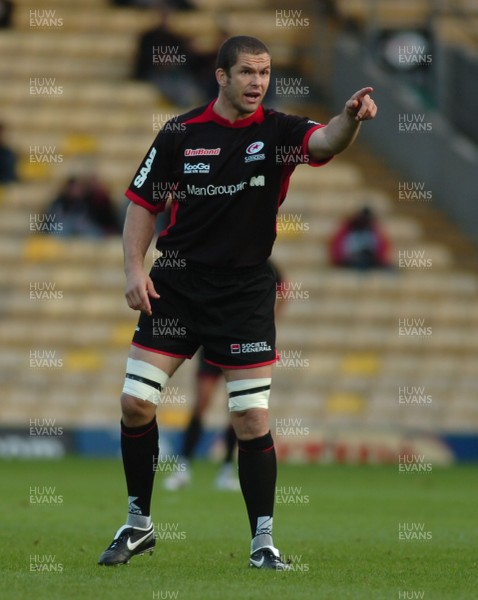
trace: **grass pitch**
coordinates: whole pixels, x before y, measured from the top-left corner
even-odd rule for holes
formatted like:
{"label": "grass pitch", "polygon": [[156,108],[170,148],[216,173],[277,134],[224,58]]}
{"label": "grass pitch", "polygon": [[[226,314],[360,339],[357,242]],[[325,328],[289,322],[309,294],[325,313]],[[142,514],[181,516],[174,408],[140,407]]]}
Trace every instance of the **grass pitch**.
{"label": "grass pitch", "polygon": [[165,473],[158,473],[153,501],[153,518],[159,537],[154,554],[133,558],[128,566],[109,568],[97,566],[97,559],[125,518],[126,502],[122,466],[119,461],[70,458],[59,461],[2,461],[3,494],[0,499],[2,521],[2,598],[10,600],[77,600],[169,599],[188,600],[375,600],[410,598],[464,600],[477,598],[477,513],[478,479],[475,467],[434,468],[430,473],[399,474],[396,467],[302,466],[280,465],[274,532],[275,541],[283,554],[293,560],[294,571],[283,573],[248,569],[249,530],[241,494],[214,490],[215,464],[195,463],[193,486],[180,492],[165,492],[160,485]]}

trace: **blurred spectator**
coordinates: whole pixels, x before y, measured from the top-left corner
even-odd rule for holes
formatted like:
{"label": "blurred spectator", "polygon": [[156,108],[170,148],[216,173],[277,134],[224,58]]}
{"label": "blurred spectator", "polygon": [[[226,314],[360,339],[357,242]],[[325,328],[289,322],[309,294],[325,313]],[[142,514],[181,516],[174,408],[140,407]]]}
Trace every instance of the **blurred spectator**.
{"label": "blurred spectator", "polygon": [[5,140],[5,128],[4,124],[0,123],[0,184],[6,184],[14,182],[18,180],[17,173],[17,155],[7,144]]}
{"label": "blurred spectator", "polygon": [[0,0],[0,28],[8,28],[11,26],[13,10],[13,2],[10,0]]}
{"label": "blurred spectator", "polygon": [[182,108],[205,102],[208,98],[204,89],[210,87],[204,84],[203,74],[205,67],[209,67],[209,56],[204,56],[194,49],[192,41],[185,37],[175,33],[170,29],[169,20],[174,8],[162,2],[157,8],[159,19],[158,24],[141,35],[138,46],[133,72],[133,78],[148,81],[156,85],[168,100]]}
{"label": "blurred spectator", "polygon": [[67,180],[58,195],[48,207],[47,212],[55,216],[55,220],[63,226],[61,231],[56,231],[55,235],[70,236],[78,235],[96,237],[121,233],[121,227],[118,216],[112,201],[106,189],[96,176],[84,177],[86,178],[71,177]]}
{"label": "blurred spectator", "polygon": [[103,234],[108,235],[119,234],[123,231],[117,211],[109,193],[105,186],[94,173],[85,180],[85,187],[89,205],[90,215],[95,224],[101,228]]}
{"label": "blurred spectator", "polygon": [[364,270],[372,268],[390,267],[388,256],[389,252],[389,241],[381,229],[373,212],[370,208],[364,207],[358,213],[347,219],[345,221],[331,240],[329,249],[331,261],[335,266],[349,267]]}

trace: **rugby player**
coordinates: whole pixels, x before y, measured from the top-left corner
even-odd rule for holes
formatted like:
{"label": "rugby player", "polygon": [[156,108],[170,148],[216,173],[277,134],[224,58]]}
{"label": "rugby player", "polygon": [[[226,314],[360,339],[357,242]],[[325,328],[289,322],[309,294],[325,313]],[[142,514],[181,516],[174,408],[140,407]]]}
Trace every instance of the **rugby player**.
{"label": "rugby player", "polygon": [[[325,126],[303,117],[282,114],[261,106],[271,77],[271,57],[268,49],[259,39],[238,35],[225,41],[219,50],[217,60],[218,97],[207,105],[172,119],[159,132],[126,193],[130,201],[123,232],[126,281],[125,295],[130,309],[141,311],[129,354],[121,403],[121,447],[128,494],[127,519],[98,561],[102,565],[126,564],[132,556],[152,551],[155,541],[150,509],[155,465],[159,454],[156,412],[164,386],[183,361],[203,345],[205,360],[223,370],[228,391],[231,420],[238,439],[238,473],[251,529],[250,567],[280,570],[290,569],[272,540],[273,512],[277,468],[274,444],[268,424],[268,408],[273,364],[276,360],[274,313],[276,278],[267,261],[275,239],[277,213],[286,196],[290,176],[299,161],[314,166],[325,165],[333,156],[347,148],[355,139],[362,121],[374,118],[377,109],[368,86],[354,93],[338,114]],[[154,235],[156,215],[163,210],[169,196],[173,197],[170,223],[157,239],[157,258],[149,275],[144,269],[144,259]]]}

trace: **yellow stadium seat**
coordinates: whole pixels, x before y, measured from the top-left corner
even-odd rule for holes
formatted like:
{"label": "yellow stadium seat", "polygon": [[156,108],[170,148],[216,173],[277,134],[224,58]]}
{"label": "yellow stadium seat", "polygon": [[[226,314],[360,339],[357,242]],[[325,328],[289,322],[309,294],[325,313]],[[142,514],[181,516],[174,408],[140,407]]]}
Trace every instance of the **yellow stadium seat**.
{"label": "yellow stadium seat", "polygon": [[63,152],[68,155],[78,155],[93,154],[98,151],[98,139],[94,135],[83,133],[72,133],[67,136],[64,141],[62,147]]}
{"label": "yellow stadium seat", "polygon": [[163,408],[158,414],[158,421],[160,426],[183,429],[187,426],[190,415],[189,410],[181,409],[167,409]]}
{"label": "yellow stadium seat", "polygon": [[38,162],[32,162],[28,159],[21,159],[19,166],[19,177],[23,180],[27,181],[42,180],[44,181],[49,179],[52,174],[52,164],[45,162],[44,163]]}
{"label": "yellow stadium seat", "polygon": [[136,319],[132,319],[132,322],[127,322],[116,324],[111,334],[111,343],[115,346],[123,347],[127,347],[130,343],[134,332],[134,323]]}
{"label": "yellow stadium seat", "polygon": [[326,410],[329,414],[346,415],[357,415],[363,413],[365,406],[365,398],[360,394],[352,392],[334,392],[326,399]]}
{"label": "yellow stadium seat", "polygon": [[64,361],[64,366],[66,370],[71,371],[91,372],[98,371],[103,367],[103,361],[101,355],[99,352],[91,350],[81,350],[76,351],[69,351],[66,355]]}
{"label": "yellow stadium seat", "polygon": [[25,242],[23,252],[23,256],[26,261],[33,262],[40,262],[44,261],[57,260],[65,256],[65,252],[66,246],[64,242],[54,237],[43,235],[31,235]]}
{"label": "yellow stadium seat", "polygon": [[374,353],[358,353],[349,354],[345,356],[340,367],[341,373],[345,375],[358,375],[373,376],[377,375],[380,369],[380,359],[378,355]]}

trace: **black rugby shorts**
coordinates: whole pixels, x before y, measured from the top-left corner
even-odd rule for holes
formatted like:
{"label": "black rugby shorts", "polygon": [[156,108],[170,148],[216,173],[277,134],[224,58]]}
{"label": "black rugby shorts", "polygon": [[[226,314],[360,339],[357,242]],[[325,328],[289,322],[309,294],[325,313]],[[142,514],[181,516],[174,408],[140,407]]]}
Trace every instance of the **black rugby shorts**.
{"label": "black rugby shorts", "polygon": [[225,368],[251,368],[271,364],[276,361],[274,311],[277,274],[268,262],[260,266],[228,270],[209,267],[188,261],[176,267],[164,266],[157,260],[150,274],[160,298],[150,298],[153,316],[141,313],[132,344],[150,351],[177,357],[191,358],[201,345],[204,349],[204,359],[210,364]]}

